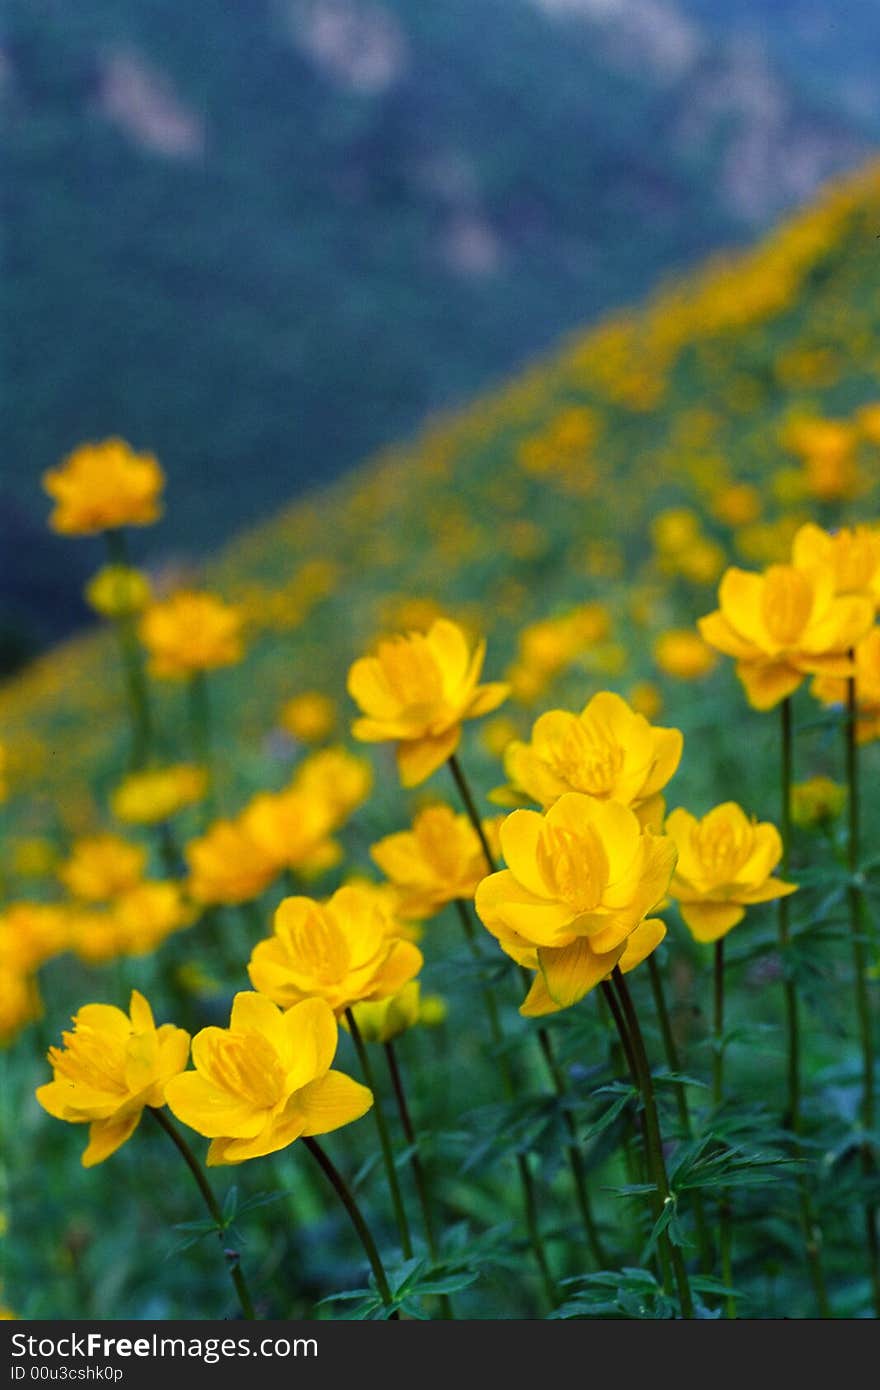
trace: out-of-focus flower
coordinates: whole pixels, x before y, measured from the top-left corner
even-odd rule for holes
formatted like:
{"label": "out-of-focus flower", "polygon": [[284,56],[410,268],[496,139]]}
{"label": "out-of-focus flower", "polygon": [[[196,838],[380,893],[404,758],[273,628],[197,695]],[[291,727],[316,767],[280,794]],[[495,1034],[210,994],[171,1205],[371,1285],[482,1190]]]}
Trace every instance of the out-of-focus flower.
{"label": "out-of-focus flower", "polygon": [[187,807],[196,804],[205,794],[207,779],[204,769],[191,764],[178,764],[129,774],[113,793],[111,799],[111,808],[115,817],[124,823],[146,825],[156,824],[171,818]]}
{"label": "out-of-focus flower", "polygon": [[380,642],[376,655],[355,660],[348,674],[348,691],[364,714],[353,723],[353,736],[365,742],[395,741],[401,782],[408,787],[419,785],[457,750],[463,720],[491,712],[506,698],[508,687],[502,683],[478,684],[485,653],[485,642],[481,641],[471,653],[463,630],[450,620],[437,619],[426,634],[416,632]]}
{"label": "out-of-focus flower", "polygon": [[139,628],[140,637],[149,654],[149,669],[154,677],[166,679],[180,679],[235,664],[243,657],[242,629],[243,617],[239,608],[210,593],[183,591],[149,607],[143,615]]}
{"label": "out-of-focus flower", "polygon": [[58,863],[58,852],[54,842],[42,836],[29,836],[24,838],[14,840],[11,849],[13,875],[24,878],[38,879],[54,874]]}
{"label": "out-of-focus flower", "polygon": [[654,642],[653,651],[654,660],[661,671],[672,677],[684,680],[700,679],[709,673],[716,665],[717,659],[710,647],[694,632],[688,629],[669,629],[658,636]]}
{"label": "out-of-focus flower", "polygon": [[[875,627],[855,646],[854,659],[855,692],[857,713],[856,720],[856,736],[859,743],[870,742],[880,737],[880,628]],[[811,685],[811,693],[825,705],[844,705],[847,699],[847,680],[831,675],[822,675],[815,678]]]}
{"label": "out-of-focus flower", "polygon": [[124,953],[124,942],[119,922],[111,910],[94,908],[90,909],[74,905],[68,909],[66,916],[67,939],[69,947],[78,958],[88,965],[102,965],[114,960]]}
{"label": "out-of-focus flower", "polygon": [[91,608],[101,616],[113,619],[128,617],[145,610],[152,598],[149,581],[143,573],[135,568],[123,565],[107,565],[100,570],[89,580],[85,590],[85,598]]}
{"label": "out-of-focus flower", "polygon": [[[420,1021],[420,984],[418,980],[412,980],[395,995],[380,1000],[355,1004],[352,1010],[358,1030],[364,1041],[387,1043]],[[342,1026],[347,1029],[348,1025],[343,1016]]]}
{"label": "out-of-focus flower", "polygon": [[480,731],[480,740],[487,751],[495,757],[501,757],[509,743],[518,736],[519,728],[515,720],[504,714],[500,714],[485,722]]}
{"label": "out-of-focus flower", "polygon": [[164,473],[152,454],[136,454],[126,442],[118,438],[111,438],[99,443],[86,443],[67,456],[59,467],[45,472],[42,479],[43,488],[56,502],[48,524],[57,532],[70,535],[90,535],[128,525],[144,526],[155,522],[161,514],[160,494],[164,485]]}
{"label": "out-of-focus flower", "polygon": [[441,1025],[445,1022],[448,1015],[448,1006],[446,1000],[440,995],[422,995],[420,1003],[419,1018],[419,1023],[427,1027],[436,1027]]}
{"label": "out-of-focus flower", "polygon": [[628,693],[628,701],[632,709],[649,721],[657,717],[663,706],[663,699],[661,691],[655,683],[650,681],[640,681],[631,687]]}
{"label": "out-of-focus flower", "polygon": [[718,490],[712,497],[712,510],[717,519],[734,528],[750,524],[758,520],[762,508],[761,497],[757,488],[747,483],[730,483]]}
{"label": "out-of-focus flower", "polygon": [[793,693],[807,674],[846,676],[853,670],[848,652],[866,634],[873,620],[873,603],[860,596],[835,597],[833,572],[827,567],[804,569],[789,565],[772,565],[763,575],[732,568],[727,571],[719,588],[719,609],[699,621],[700,632],[709,644],[737,660],[736,672],[754,709],[768,710]]}
{"label": "out-of-focus flower", "polygon": [[330,1068],[337,1049],[338,1027],[330,1007],[320,998],[308,998],[284,1012],[263,995],[242,991],[234,997],[229,1028],[206,1027],[193,1038],[192,1054],[195,1070],[180,1073],[166,1087],[167,1102],[175,1117],[210,1140],[207,1165],[233,1164],[276,1152],[301,1137],[328,1133],[363,1116],[373,1103],[372,1092],[346,1075]]}
{"label": "out-of-focus flower", "polygon": [[396,993],[421,970],[422,954],[413,943],[397,938],[377,899],[360,893],[356,887],[341,887],[324,905],[305,897],[286,897],[275,912],[273,937],[256,944],[247,969],[254,987],[284,1008],[311,995],[325,1000],[337,1015],[362,1000],[380,1000]]}
{"label": "out-of-focus flower", "polygon": [[36,979],[4,959],[3,952],[0,948],[0,1046],[7,1046],[24,1027],[42,1016],[43,1010]]}
{"label": "out-of-focus flower", "polygon": [[112,834],[103,834],[76,841],[69,859],[58,869],[58,876],[74,897],[87,902],[107,902],[137,885],[143,877],[147,860],[147,850]]}
{"label": "out-of-focus flower", "polygon": [[504,763],[514,804],[524,796],[547,809],[565,792],[579,792],[633,807],[644,824],[660,824],[665,810],[660,792],[676,771],[682,754],[683,736],[677,729],[653,728],[643,716],[635,713],[619,695],[603,691],[592,697],[579,715],[556,709],[540,716],[533,727],[530,744],[514,741],[506,750]]}
{"label": "out-of-focus flower", "polygon": [[863,525],[830,533],[809,522],[798,530],[792,543],[792,563],[799,568],[808,569],[827,566],[834,575],[834,594],[866,597],[876,606],[880,603],[880,530]]}
{"label": "out-of-focus flower", "polygon": [[180,886],[172,882],[154,881],[143,883],[125,893],[114,902],[111,912],[119,933],[119,948],[125,955],[146,955],[153,951],[172,933],[192,923],[194,911],[185,901]]}
{"label": "out-of-focus flower", "polygon": [[[448,805],[439,804],[427,807],[417,814],[411,829],[386,836],[371,847],[371,857],[397,890],[400,910],[404,917],[419,919],[430,917],[455,899],[470,900],[488,868],[480,841],[467,815],[457,814]],[[492,851],[498,852],[500,818],[482,822]]]}
{"label": "out-of-focus flower", "polygon": [[607,607],[598,603],[586,603],[571,612],[538,621],[522,629],[519,635],[516,661],[506,674],[514,697],[529,704],[545,690],[552,680],[576,661],[594,652],[610,633],[611,622]]}
{"label": "out-of-focus flower", "polygon": [[65,909],[59,905],[21,900],[10,903],[0,913],[0,958],[5,966],[27,973],[37,970],[41,965],[66,948],[68,939]]}
{"label": "out-of-focus flower", "polygon": [[481,881],[474,900],[479,917],[507,953],[527,968],[538,968],[540,974],[520,1011],[528,1015],[532,1006],[546,1012],[546,994],[559,1008],[574,1004],[611,972],[620,959],[628,937],[665,895],[675,861],[673,840],[644,829],[632,809],[573,792],[560,797],[545,815],[525,810],[514,811],[501,826],[502,849],[508,868]]}
{"label": "out-of-focus flower", "polygon": [[342,855],[341,847],[328,836],[333,819],[329,806],[296,790],[288,790],[277,793],[261,793],[254,797],[238,818],[241,829],[278,872],[286,868],[308,875],[317,874],[338,863]]}
{"label": "out-of-focus flower", "polygon": [[800,827],[807,828],[828,824],[840,815],[847,801],[847,787],[827,777],[819,775],[791,786],[791,813],[793,822]]}
{"label": "out-of-focus flower", "polygon": [[716,807],[700,820],[684,810],[676,810],[667,818],[666,830],[678,849],[678,859],[668,893],[679,903],[681,916],[697,941],[706,942],[716,941],[744,918],[746,906],[777,899],[796,891],[796,886],[770,876],[782,857],[782,841],[775,826],[750,819],[736,803],[728,802]]}
{"label": "out-of-focus flower", "polygon": [[203,836],[190,841],[185,847],[184,853],[189,869],[188,892],[195,901],[205,904],[239,904],[258,897],[278,874],[277,861],[267,853],[237,821],[221,820],[214,823]]}
{"label": "out-of-focus flower", "polygon": [[372,768],[368,760],[351,752],[343,746],[333,746],[311,753],[297,767],[290,786],[302,797],[313,801],[325,808],[331,825],[335,828],[342,824],[369,796],[373,780]]}
{"label": "out-of-focus flower", "polygon": [[336,721],[336,705],[330,697],[319,691],[304,691],[288,700],[283,706],[279,715],[279,724],[296,739],[305,743],[317,743],[326,739],[333,731]]}
{"label": "out-of-focus flower", "polygon": [[64,1048],[50,1047],[48,1055],[55,1079],[37,1088],[36,1099],[51,1116],[73,1123],[90,1123],[89,1142],[81,1160],[87,1168],[105,1160],[124,1144],[138,1126],[144,1107],[162,1107],[168,1082],[185,1068],[189,1052],[189,1034],[170,1024],[156,1028],[149,1002],[137,991],[132,991],[128,1015],[114,1006],[92,1003],[81,1008],[74,1018],[74,1031],[62,1033]]}

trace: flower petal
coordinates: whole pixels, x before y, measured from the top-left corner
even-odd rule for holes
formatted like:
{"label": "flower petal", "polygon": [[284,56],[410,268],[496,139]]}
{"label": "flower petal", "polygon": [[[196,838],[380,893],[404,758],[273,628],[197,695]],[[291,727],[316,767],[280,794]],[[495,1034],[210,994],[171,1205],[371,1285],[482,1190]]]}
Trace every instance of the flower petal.
{"label": "flower petal", "polygon": [[330,1132],[359,1118],[373,1106],[373,1095],[369,1089],[343,1073],[331,1070],[323,1077],[309,1084],[297,1094],[296,1101],[305,1119],[304,1135],[311,1136]]}

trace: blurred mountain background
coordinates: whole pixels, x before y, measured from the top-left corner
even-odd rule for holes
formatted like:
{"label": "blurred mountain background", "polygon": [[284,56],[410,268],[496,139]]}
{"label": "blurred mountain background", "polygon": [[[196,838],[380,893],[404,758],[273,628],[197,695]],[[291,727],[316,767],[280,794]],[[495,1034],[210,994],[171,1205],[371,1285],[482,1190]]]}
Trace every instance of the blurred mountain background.
{"label": "blurred mountain background", "polygon": [[831,175],[862,162],[880,144],[880,6],[871,1],[760,0],[445,0],[144,0],[8,0],[0,29],[0,86],[5,134],[3,321],[6,436],[0,475],[0,670],[8,670],[87,618],[80,587],[100,561],[99,542],[58,541],[47,532],[40,474],[82,441],[119,434],[162,460],[174,500],[161,527],[143,538],[142,561],[179,572],[232,532],[414,428],[427,413],[457,405],[608,308],[639,299],[648,287],[716,247],[746,242]]}

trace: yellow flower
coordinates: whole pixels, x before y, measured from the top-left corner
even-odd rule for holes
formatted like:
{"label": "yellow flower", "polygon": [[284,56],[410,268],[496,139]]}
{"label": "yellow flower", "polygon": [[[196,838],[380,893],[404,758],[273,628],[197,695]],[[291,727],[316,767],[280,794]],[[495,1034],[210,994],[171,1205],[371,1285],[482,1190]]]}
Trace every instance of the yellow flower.
{"label": "yellow flower", "polygon": [[456,751],[460,738],[462,720],[483,715],[498,707],[507,696],[507,686],[500,683],[478,685],[486,644],[481,641],[471,654],[463,630],[447,619],[437,619],[426,634],[415,632],[380,642],[376,655],[355,660],[348,674],[348,691],[365,715],[353,723],[354,736],[364,742],[395,740],[401,782],[408,787],[420,784]]}
{"label": "yellow flower", "polygon": [[229,1028],[206,1027],[193,1039],[192,1054],[195,1070],[181,1073],[167,1083],[167,1105],[178,1119],[210,1140],[207,1165],[233,1164],[282,1150],[299,1138],[324,1134],[360,1118],[372,1106],[372,1092],[351,1078],[330,1068],[337,1049],[338,1031],[332,1011],[321,998],[307,998],[284,1012],[261,994],[241,992],[234,997]]}
{"label": "yellow flower", "polygon": [[421,923],[406,917],[402,909],[399,890],[394,884],[386,881],[376,883],[356,873],[346,879],[345,886],[356,889],[365,901],[365,911],[367,899],[373,899],[386,923],[388,935],[418,944],[424,935],[424,928]]}
{"label": "yellow flower", "polygon": [[279,717],[280,725],[296,739],[306,743],[320,742],[329,736],[333,729],[336,721],[336,710],[334,702],[326,695],[319,691],[305,691],[287,701],[282,708]]}
{"label": "yellow flower", "polygon": [[538,979],[520,1011],[529,1014],[531,1004],[544,1001],[545,992],[561,1008],[575,1003],[612,971],[623,953],[627,939],[666,892],[675,860],[675,846],[669,838],[644,830],[634,812],[616,802],[567,792],[544,815],[526,810],[515,810],[501,826],[501,845],[508,868],[483,880],[476,891],[476,913],[506,952],[524,966],[540,969]]}
{"label": "yellow flower", "polygon": [[698,621],[701,634],[713,647],[737,660],[736,670],[751,705],[758,710],[770,709],[797,689],[807,673],[846,677],[853,669],[847,652],[866,634],[873,620],[873,604],[866,598],[855,596],[835,597],[833,571],[827,567],[803,569],[788,565],[771,565],[763,575],[732,568],[725,573],[719,588],[719,609]]}
{"label": "yellow flower", "polygon": [[747,483],[731,483],[719,489],[712,497],[712,510],[719,520],[731,527],[738,527],[756,522],[761,514],[761,497],[758,489]]}
{"label": "yellow flower", "polygon": [[634,712],[621,697],[609,691],[594,695],[579,715],[560,710],[547,711],[534,723],[530,744],[515,741],[508,746],[503,763],[515,798],[525,797],[548,809],[565,792],[577,792],[634,807],[643,823],[661,824],[664,811],[663,799],[659,794],[679,767],[684,737],[677,729],[652,727],[643,716]]}
{"label": "yellow flower", "polygon": [[67,912],[67,930],[69,947],[87,965],[101,965],[115,959],[125,952],[121,926],[112,912],[107,910],[89,910],[75,906]]}
{"label": "yellow flower", "polygon": [[770,876],[782,857],[783,846],[778,831],[771,823],[756,823],[733,801],[716,807],[700,820],[682,809],[672,812],[666,822],[667,832],[677,846],[678,858],[669,893],[678,901],[682,917],[697,941],[706,942],[716,941],[743,919],[746,906],[776,899],[796,891],[796,886]]}
{"label": "yellow flower", "polygon": [[100,615],[111,619],[130,616],[146,608],[152,597],[148,579],[142,572],[132,567],[121,565],[107,565],[97,572],[88,583],[85,590],[85,597],[90,607]]}
{"label": "yellow flower", "polygon": [[[377,1001],[357,1003],[352,1010],[359,1032],[365,1041],[387,1043],[420,1021],[420,982],[412,979],[395,995]],[[348,1030],[347,1021],[343,1017],[342,1026]]]}
{"label": "yellow flower", "polygon": [[89,1142],[81,1160],[87,1168],[103,1161],[124,1144],[137,1127],[145,1106],[160,1108],[165,1102],[165,1086],[186,1067],[190,1041],[188,1033],[170,1024],[156,1028],[149,1003],[136,989],[131,995],[128,1015],[114,1006],[93,1003],[80,1009],[74,1018],[74,1033],[62,1033],[64,1048],[50,1047],[48,1057],[55,1079],[37,1088],[36,1099],[51,1116],[73,1123],[90,1123]]}
{"label": "yellow flower", "polygon": [[129,774],[111,795],[111,806],[114,816],[123,823],[151,825],[167,820],[189,806],[197,803],[205,794],[207,778],[204,770],[192,764],[178,764]]}
{"label": "yellow flower", "polygon": [[[628,973],[641,963],[653,952],[666,936],[666,926],[659,918],[645,918],[626,939],[622,953],[616,961],[617,968],[624,974]],[[525,1004],[521,1007],[520,1012],[527,1017],[540,1017],[561,1011],[566,1005],[558,1003],[550,994],[538,966],[537,951],[533,959],[520,962],[537,972]]]}
{"label": "yellow flower", "polygon": [[[856,735],[859,744],[880,738],[880,628],[875,627],[855,646],[854,659],[855,690],[857,710]],[[847,681],[834,676],[822,675],[815,678],[811,685],[811,693],[825,705],[842,704],[847,701]]]}
{"label": "yellow flower", "polygon": [[310,754],[296,769],[290,786],[302,797],[316,802],[326,809],[331,825],[337,827],[368,798],[372,787],[373,775],[371,765],[366,758],[354,754],[342,746],[326,748]]}
{"label": "yellow flower", "polygon": [[58,876],[75,898],[90,902],[106,902],[133,887],[142,879],[147,860],[147,850],[112,834],[104,834],[76,841],[70,858],[59,868]]}
{"label": "yellow flower", "polygon": [[257,843],[238,821],[220,820],[211,825],[204,835],[187,843],[183,852],[189,868],[188,892],[195,901],[205,904],[239,904],[258,897],[278,874],[278,864],[265,848]]}
{"label": "yellow flower", "polygon": [[254,987],[284,1008],[312,995],[325,1000],[337,1015],[362,1000],[378,1000],[396,993],[419,972],[424,958],[414,943],[394,937],[392,924],[375,895],[361,893],[357,886],[343,886],[324,905],[305,897],[284,898],[274,916],[274,936],[256,944],[247,969]]}
{"label": "yellow flower", "polygon": [[184,591],[148,608],[141,621],[139,631],[141,639],[149,653],[151,674],[157,678],[177,679],[235,664],[243,657],[242,633],[243,617],[240,609],[209,593]]}
{"label": "yellow flower", "polygon": [[112,915],[118,930],[119,949],[123,954],[140,956],[151,953],[172,933],[192,923],[194,910],[185,903],[180,886],[176,882],[143,882],[119,897],[112,906]]}
{"label": "yellow flower", "polygon": [[84,444],[71,453],[58,468],[46,471],[42,479],[43,488],[57,503],[48,523],[58,533],[74,535],[90,535],[128,525],[146,526],[157,520],[161,513],[160,494],[164,485],[164,475],[155,457],[150,454],[136,454],[126,442],[118,438],[111,438],[99,443]]}
{"label": "yellow flower", "polygon": [[25,1026],[42,1016],[43,1008],[35,978],[6,961],[0,951],[0,1016],[0,1045],[7,1046]]}
{"label": "yellow flower", "polygon": [[[457,814],[447,805],[438,804],[424,808],[415,818],[412,829],[387,836],[372,846],[370,852],[373,860],[397,889],[400,910],[404,917],[422,919],[433,915],[454,899],[471,899],[479,882],[487,873],[486,859],[479,839],[467,815]],[[500,818],[482,823],[491,847],[496,851]]]}
{"label": "yellow flower", "polygon": [[506,748],[511,741],[517,737],[519,730],[516,721],[504,714],[500,714],[488,721],[482,726],[480,738],[484,748],[492,755],[496,757],[502,757]]}
{"label": "yellow flower", "polygon": [[279,873],[284,868],[295,870],[307,875],[318,873],[338,863],[342,855],[341,847],[327,835],[332,822],[329,808],[295,790],[289,790],[278,793],[262,793],[254,797],[238,818],[243,832]]}
{"label": "yellow flower", "polygon": [[791,787],[791,812],[794,823],[804,828],[810,828],[828,823],[838,817],[846,804],[847,796],[847,788],[820,774]]}
{"label": "yellow flower", "polygon": [[650,681],[641,681],[632,686],[628,694],[628,701],[632,709],[637,713],[642,715],[649,721],[657,717],[663,707],[663,699],[661,691],[656,684]]}
{"label": "yellow flower", "polygon": [[685,680],[699,679],[708,674],[715,666],[717,658],[706,643],[695,633],[688,629],[669,629],[659,635],[654,644],[653,653],[656,664],[664,673],[675,678]]}
{"label": "yellow flower", "polygon": [[13,967],[23,972],[35,971],[45,962],[66,949],[68,936],[65,910],[57,905],[27,901],[18,901],[9,904],[0,914],[0,956],[5,966]]}
{"label": "yellow flower", "polygon": [[808,569],[823,566],[830,568],[834,577],[834,592],[838,595],[862,596],[869,599],[876,607],[880,602],[880,531],[864,525],[848,528],[844,527],[833,534],[809,522],[798,530],[792,543],[792,563],[799,568]]}

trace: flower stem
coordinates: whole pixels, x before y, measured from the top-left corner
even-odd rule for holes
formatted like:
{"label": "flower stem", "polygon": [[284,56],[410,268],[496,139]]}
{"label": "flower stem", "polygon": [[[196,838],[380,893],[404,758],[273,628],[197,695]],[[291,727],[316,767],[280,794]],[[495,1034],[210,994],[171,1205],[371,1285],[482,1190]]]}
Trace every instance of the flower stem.
{"label": "flower stem", "polygon": [[[667,1204],[675,1200],[670,1192],[651,1072],[636,1011],[624,977],[617,965],[611,974],[626,1022],[639,1085],[642,1094],[649,1158],[653,1170],[656,1218],[661,1216]],[[664,1243],[674,1273],[682,1315],[685,1319],[694,1317],[693,1301],[686,1268],[680,1247],[670,1237],[667,1229],[660,1231],[658,1242],[662,1252]]]}
{"label": "flower stem", "polygon": [[[855,676],[847,679],[846,762],[848,789],[848,842],[847,863],[850,881],[848,891],[856,1004],[863,1063],[862,1116],[863,1137],[860,1146],[860,1157],[864,1177],[870,1180],[877,1171],[871,1137],[874,1127],[874,1048],[870,1004],[867,986],[864,944],[862,933],[864,928],[864,902],[858,879],[860,860],[860,797],[857,737],[857,693]],[[865,1199],[864,1217],[875,1315],[880,1317],[880,1251],[878,1244],[876,1201]]]}
{"label": "flower stem", "polygon": [[[153,733],[153,724],[148,687],[141,650],[138,642],[132,614],[125,614],[113,619],[124,672],[131,729],[130,769],[134,772],[145,767],[148,761]],[[127,568],[130,564],[124,532],[117,529],[103,532],[109,562],[113,565]]]}
{"label": "flower stem", "polygon": [[487,865],[489,873],[496,873],[497,867],[469,785],[456,754],[452,754],[448,759],[448,763],[468,816],[480,842]]}
{"label": "flower stem", "polygon": [[[403,1131],[411,1151],[410,1164],[423,1218],[426,1240],[433,1264],[437,1264],[438,1254],[429,1189],[426,1174],[420,1155],[396,1051],[392,1039],[384,1043],[384,1051]],[[451,1300],[445,1294],[442,1299],[445,1318],[453,1317]]]}
{"label": "flower stem", "polygon": [[[682,1069],[664,993],[661,973],[653,952],[647,959],[649,976],[668,1067],[672,1073],[679,1074]],[[704,1273],[709,1273],[713,1267],[712,1251],[702,1194],[699,1190],[693,1190],[692,1199],[700,1258],[700,1263]],[[674,1087],[682,1134],[685,1139],[693,1138],[693,1127],[685,1087],[681,1082]]]}
{"label": "flower stem", "polygon": [[413,1254],[410,1228],[398,1180],[390,1134],[366,1046],[351,1008],[346,1010],[346,1018],[359,1060],[365,1083],[373,1094],[374,1102],[372,1108],[384,1162],[389,1190],[401,1240],[401,1248],[405,1259],[411,1259]]}
{"label": "flower stem", "polygon": [[[713,1104],[716,1111],[722,1106],[724,1092],[723,1062],[724,1014],[724,943],[722,938],[715,942],[714,953],[713,1069]],[[719,1243],[723,1283],[729,1288],[732,1284],[732,1213],[730,1192],[725,1189],[719,1194]],[[736,1317],[736,1301],[733,1294],[727,1294],[725,1302],[726,1316],[732,1319]]]}
{"label": "flower stem", "polygon": [[[799,1157],[801,1124],[798,1001],[796,985],[788,958],[790,941],[789,897],[785,895],[778,900],[779,941],[783,960],[783,970],[788,1052],[788,1101],[787,1124],[793,1135],[795,1156]],[[791,844],[791,791],[793,771],[793,731],[791,697],[787,697],[781,704],[781,741],[780,830],[782,842],[781,870],[784,878],[788,879]],[[814,1214],[806,1176],[802,1171],[798,1179],[801,1220],[806,1256],[820,1317],[831,1317],[820,1252],[821,1232]]]}
{"label": "flower stem", "polygon": [[[220,1207],[199,1162],[186,1141],[163,1109],[148,1106],[150,1112],[178,1150],[189,1168],[203,1198],[210,1215],[216,1225],[219,1240],[224,1246],[225,1222]],[[224,1248],[223,1252],[244,1318],[252,1321],[256,1317],[247,1284],[240,1265],[239,1251]]]}
{"label": "flower stem", "polygon": [[304,1137],[302,1142],[313,1156],[334,1188],[347,1212],[360,1240],[371,1267],[380,1296],[385,1306],[391,1306],[393,1301],[386,1274],[377,1247],[351,1190],[325,1151],[314,1138]]}
{"label": "flower stem", "polygon": [[216,815],[214,770],[212,753],[211,710],[207,678],[204,671],[196,671],[190,677],[187,688],[187,712],[191,745],[198,764],[203,768],[206,778],[206,790],[203,804],[206,823]]}
{"label": "flower stem", "polygon": [[[541,1236],[534,1182],[525,1154],[515,1155],[523,1197],[524,1210],[530,1243],[540,1274],[546,1299],[551,1307],[556,1307],[559,1301],[555,1283]],[[498,1066],[506,1099],[511,1102],[515,1099],[516,1088],[508,1057],[504,1053],[504,1035],[494,994],[489,988],[483,988],[482,995],[492,1041],[496,1051]],[[455,899],[461,923],[472,954],[478,963],[482,959],[473,925],[464,900]]]}

